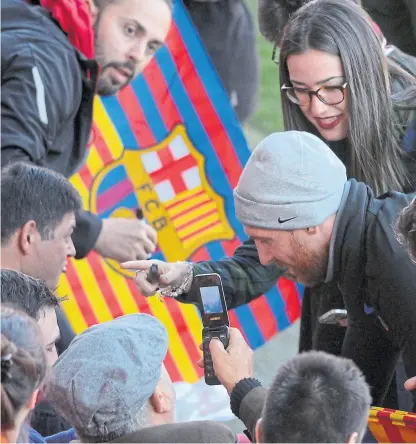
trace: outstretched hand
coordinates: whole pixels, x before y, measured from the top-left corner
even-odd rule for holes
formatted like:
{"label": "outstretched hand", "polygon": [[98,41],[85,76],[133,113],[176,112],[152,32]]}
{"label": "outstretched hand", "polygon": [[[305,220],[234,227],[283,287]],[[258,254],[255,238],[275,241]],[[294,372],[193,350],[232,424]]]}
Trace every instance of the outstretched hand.
{"label": "outstretched hand", "polygon": [[[129,261],[121,264],[121,268],[133,270],[137,272],[135,278],[135,283],[140,292],[145,296],[153,296],[158,289],[170,286],[178,286],[183,282],[187,275],[188,269],[188,264],[180,262],[174,263],[169,263],[157,260],[140,260],[136,261]],[[152,264],[156,264],[158,266],[159,276],[157,280],[152,283],[150,283],[147,279],[150,268]],[[187,289],[184,290],[188,292],[192,282],[190,282]]]}

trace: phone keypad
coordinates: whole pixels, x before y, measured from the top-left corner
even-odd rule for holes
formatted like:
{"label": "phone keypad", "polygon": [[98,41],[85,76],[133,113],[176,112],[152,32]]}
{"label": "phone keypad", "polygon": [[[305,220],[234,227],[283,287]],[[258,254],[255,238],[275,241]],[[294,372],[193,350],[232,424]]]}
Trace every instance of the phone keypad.
{"label": "phone keypad", "polygon": [[228,345],[229,339],[228,328],[224,331],[218,332],[220,331],[209,332],[209,334],[203,334],[203,350],[204,368],[205,380],[208,385],[220,385],[220,382],[216,376],[214,371],[212,358],[211,354],[209,350],[209,344],[212,339],[215,338],[219,339],[224,345],[225,349]]}

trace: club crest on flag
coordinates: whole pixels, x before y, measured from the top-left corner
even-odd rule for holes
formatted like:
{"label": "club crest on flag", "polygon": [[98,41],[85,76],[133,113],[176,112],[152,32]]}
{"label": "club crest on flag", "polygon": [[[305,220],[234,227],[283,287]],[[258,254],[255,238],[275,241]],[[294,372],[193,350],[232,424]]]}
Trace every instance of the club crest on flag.
{"label": "club crest on flag", "polygon": [[[172,27],[165,45],[156,54],[145,70],[116,96],[96,97],[94,104],[94,122],[86,161],[70,181],[79,192],[85,208],[98,215],[104,221],[108,218],[137,218],[137,208],[142,210],[144,221],[157,231],[157,249],[152,255],[152,259],[164,261],[213,261],[232,255],[247,237],[235,214],[233,192],[250,152],[245,138],[227,95],[216,74],[183,3],[179,0],[174,0]],[[76,334],[90,326],[125,314],[141,312],[158,317],[166,328],[169,336],[169,348],[164,362],[172,380],[195,384],[204,374],[197,364],[200,357],[201,319],[196,307],[167,297],[162,304],[157,298],[146,298],[141,295],[130,273],[120,269],[118,264],[91,251],[84,259],[68,259],[66,274],[61,277],[58,293],[68,297],[63,307]],[[281,278],[265,295],[229,312],[230,324],[242,330],[251,348],[256,349],[299,318],[302,289],[298,284]]]}
{"label": "club crest on flag", "polygon": [[[195,251],[207,242],[218,240],[231,240],[235,235],[228,221],[224,206],[224,200],[211,186],[205,173],[205,159],[192,144],[188,136],[184,125],[178,124],[165,140],[147,149],[135,150],[125,149],[121,157],[101,170],[94,179],[90,195],[90,211],[104,217],[136,217],[136,209],[141,208],[145,219],[158,232],[158,243],[167,261],[186,260]],[[121,269],[114,261],[109,261],[112,267],[130,276],[130,272]]]}

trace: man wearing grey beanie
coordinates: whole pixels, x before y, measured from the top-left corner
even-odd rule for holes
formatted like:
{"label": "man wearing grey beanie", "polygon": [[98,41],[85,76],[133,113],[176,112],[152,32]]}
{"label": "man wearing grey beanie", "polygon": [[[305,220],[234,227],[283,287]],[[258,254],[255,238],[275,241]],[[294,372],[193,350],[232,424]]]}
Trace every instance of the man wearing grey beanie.
{"label": "man wearing grey beanie", "polygon": [[[262,265],[276,264],[280,268],[286,269],[285,276],[309,286],[313,286],[326,282],[336,283],[342,293],[348,314],[348,326],[342,354],[353,359],[363,372],[372,390],[375,405],[381,405],[401,350],[407,374],[411,376],[416,374],[416,273],[409,257],[397,240],[392,228],[401,210],[409,204],[416,193],[406,194],[395,192],[387,193],[376,200],[370,187],[353,179],[347,180],[344,166],[325,143],[313,135],[303,132],[290,131],[271,135],[264,139],[254,151],[244,169],[234,193],[236,215],[243,225],[248,236],[254,239]],[[414,409],[416,406],[416,391],[413,391]]]}
{"label": "man wearing grey beanie", "polygon": [[168,347],[168,339],[166,330],[159,320],[146,314],[132,314],[90,327],[74,339],[66,351],[60,356],[53,369],[53,377],[48,387],[48,398],[56,408],[74,428],[80,440],[85,443],[108,442],[235,442],[235,435],[224,425],[211,421],[202,421],[174,424],[175,414],[175,395],[172,383],[163,363]]}

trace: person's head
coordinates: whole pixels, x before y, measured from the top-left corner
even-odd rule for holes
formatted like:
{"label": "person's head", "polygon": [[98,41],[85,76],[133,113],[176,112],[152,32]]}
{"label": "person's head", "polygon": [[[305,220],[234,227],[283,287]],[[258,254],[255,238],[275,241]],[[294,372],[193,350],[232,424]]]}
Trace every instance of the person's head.
{"label": "person's head", "polygon": [[277,42],[277,47],[279,45],[283,31],[291,15],[310,0],[259,0],[258,5],[258,20],[260,33],[262,34],[265,39],[274,44]]}
{"label": "person's head", "polygon": [[49,365],[53,365],[56,361],[58,357],[55,344],[60,338],[60,333],[55,310],[59,305],[59,300],[43,281],[36,279],[14,270],[2,269],[0,272],[0,280],[1,303],[11,304],[32,318],[38,323],[42,336],[42,341],[47,359]]}
{"label": "person's head", "polygon": [[[368,15],[363,9],[352,1],[336,0],[314,0],[306,3],[291,16],[284,30],[280,43],[280,54],[279,69],[285,130],[300,130],[310,132],[329,142],[344,141],[351,176],[370,185],[377,195],[389,190],[402,190],[407,183],[407,175],[404,165],[399,138],[401,132],[392,97],[387,59]],[[409,85],[416,84],[410,75],[405,78]],[[407,124],[409,113],[404,113],[402,124]]]}
{"label": "person's head", "polygon": [[[298,10],[298,9],[311,0],[259,0],[258,5],[258,19],[260,32],[265,39],[279,47],[284,28],[289,20],[290,16]],[[360,0],[351,0],[358,4],[362,4]]]}
{"label": "person's head", "polygon": [[24,313],[10,306],[2,305],[1,310],[1,426],[1,434],[10,442],[16,442],[22,424],[30,410],[34,408],[38,391],[44,381],[47,371],[46,359],[42,344],[42,337],[36,322]]}
{"label": "person's head", "polygon": [[372,400],[369,388],[361,372],[352,360],[339,357],[317,351],[310,351],[296,356],[280,367],[269,390],[262,414],[262,418],[258,423],[256,428],[257,442],[274,443],[293,442],[332,443],[361,442],[367,425],[369,412]]}
{"label": "person's head", "polygon": [[54,406],[73,426],[82,442],[107,442],[137,432],[142,428],[151,425],[171,423],[174,419],[175,397],[172,383],[164,366],[163,361],[167,352],[168,340],[165,328],[156,318],[145,314],[135,314],[121,317],[89,328],[75,338],[64,353],[59,358],[53,369],[53,377],[49,387],[48,398]]}
{"label": "person's head", "polygon": [[234,193],[236,216],[243,224],[247,235],[254,239],[262,265],[274,263],[281,268],[287,268],[285,276],[309,286],[319,284],[325,280],[328,266],[329,246],[336,214],[339,208],[347,180],[345,167],[342,163],[324,142],[312,134],[304,132],[291,131],[289,132],[275,133],[267,137],[255,148],[242,173]]}
{"label": "person's head", "polygon": [[67,258],[75,255],[75,250],[71,236],[75,226],[75,213],[81,209],[81,201],[78,193],[65,177],[48,169],[39,167],[24,163],[15,163],[1,170],[1,257],[2,267],[19,270],[28,275],[44,280],[51,289],[56,289],[61,273],[66,271]]}
{"label": "person's head", "polygon": [[409,255],[412,261],[416,264],[416,197],[408,206],[401,211],[397,220],[395,227],[395,231],[398,239],[401,244],[408,248]]}
{"label": "person's head", "polygon": [[157,50],[163,45],[171,25],[172,15],[172,0],[94,0],[95,6],[95,57],[101,68],[98,86],[98,93],[102,95],[111,95],[115,94],[132,81],[136,75],[143,71]]}

